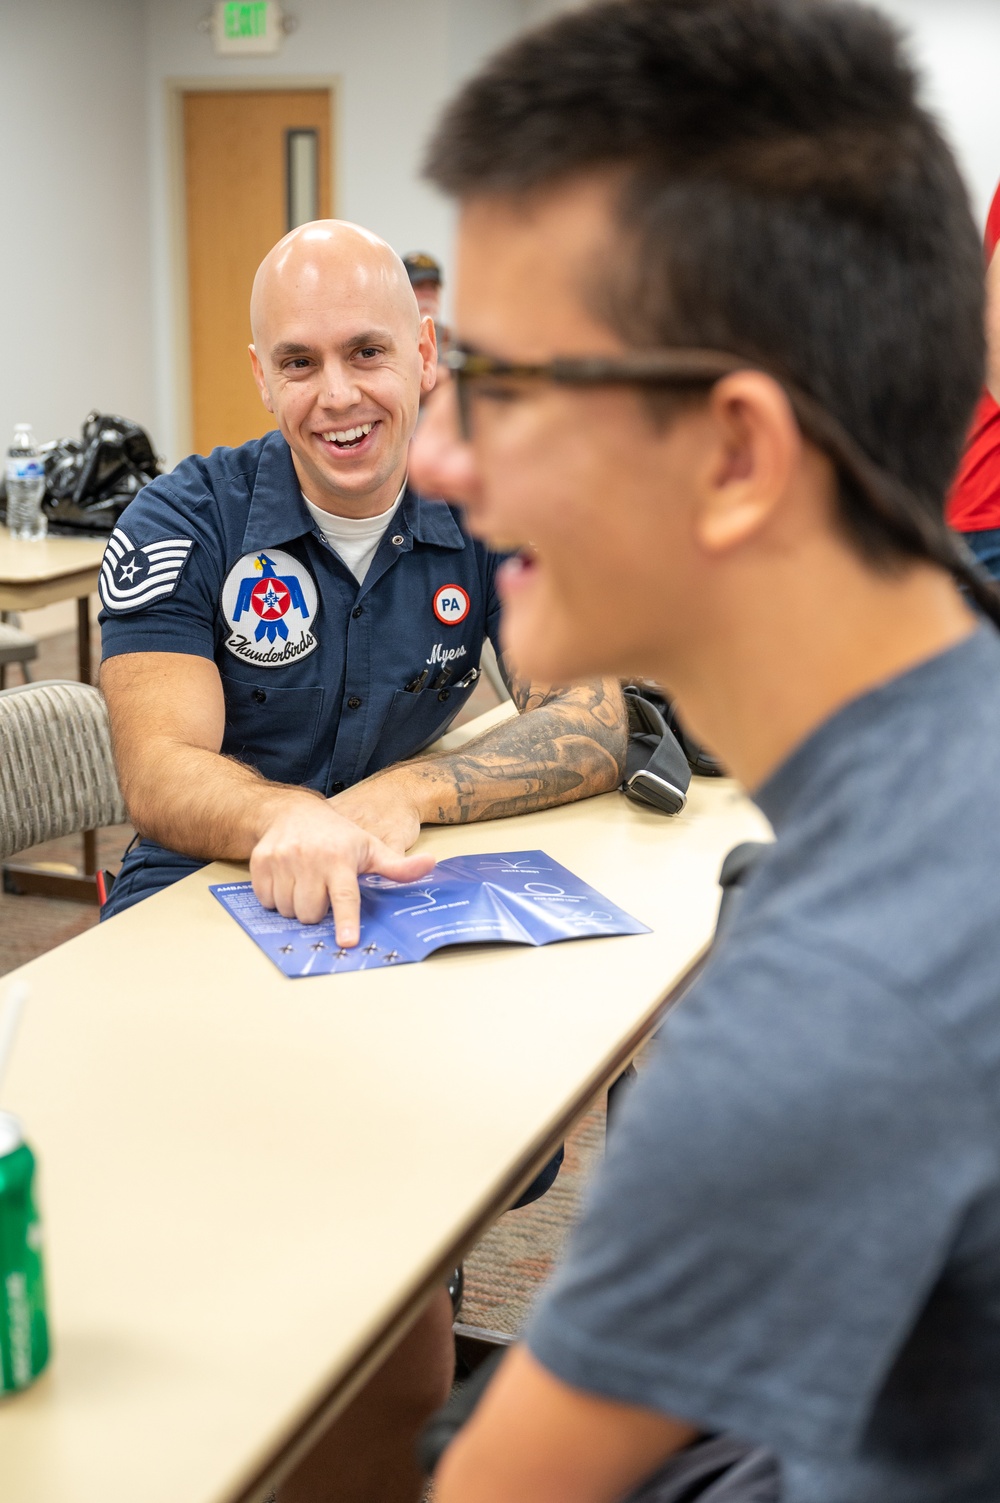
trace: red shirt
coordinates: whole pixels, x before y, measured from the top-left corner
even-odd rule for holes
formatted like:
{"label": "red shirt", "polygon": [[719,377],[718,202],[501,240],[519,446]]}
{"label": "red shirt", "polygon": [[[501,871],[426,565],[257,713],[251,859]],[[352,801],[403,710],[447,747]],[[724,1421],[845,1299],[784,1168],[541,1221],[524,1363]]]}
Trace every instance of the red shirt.
{"label": "red shirt", "polygon": [[[976,409],[956,478],[946,504],[946,517],[950,526],[960,532],[976,532],[1000,528],[1000,406],[985,388]],[[990,207],[984,240],[986,263],[990,263],[1000,238],[1000,186]]]}

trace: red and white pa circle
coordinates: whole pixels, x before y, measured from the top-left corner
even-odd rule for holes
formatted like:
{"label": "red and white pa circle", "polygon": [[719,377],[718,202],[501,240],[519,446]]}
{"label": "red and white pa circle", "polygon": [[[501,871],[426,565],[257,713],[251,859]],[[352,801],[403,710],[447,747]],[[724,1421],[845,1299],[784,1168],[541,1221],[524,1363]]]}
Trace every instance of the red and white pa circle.
{"label": "red and white pa circle", "polygon": [[462,587],[456,584],[448,584],[439,588],[433,598],[433,611],[438,620],[447,625],[455,625],[463,622],[470,610],[470,597]]}

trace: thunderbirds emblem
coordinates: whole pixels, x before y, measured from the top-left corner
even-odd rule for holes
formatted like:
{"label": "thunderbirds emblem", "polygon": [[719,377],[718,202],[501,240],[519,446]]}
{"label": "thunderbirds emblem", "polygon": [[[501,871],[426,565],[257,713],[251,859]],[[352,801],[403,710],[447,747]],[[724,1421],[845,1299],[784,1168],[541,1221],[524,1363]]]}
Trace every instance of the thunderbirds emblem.
{"label": "thunderbirds emblem", "polygon": [[277,550],[246,555],[240,559],[227,576],[222,593],[222,612],[232,632],[224,645],[235,656],[258,667],[280,667],[306,656],[318,646],[313,627],[318,607],[318,594],[315,583],[304,565],[287,553]]}

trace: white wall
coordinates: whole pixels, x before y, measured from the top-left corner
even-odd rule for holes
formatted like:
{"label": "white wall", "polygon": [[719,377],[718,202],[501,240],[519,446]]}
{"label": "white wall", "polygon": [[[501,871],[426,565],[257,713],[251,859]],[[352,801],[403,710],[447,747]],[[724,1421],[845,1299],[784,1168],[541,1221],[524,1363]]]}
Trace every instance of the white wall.
{"label": "white wall", "polygon": [[[426,248],[449,260],[452,210],[417,174],[421,151],[440,107],[487,53],[527,25],[560,8],[560,0],[286,0],[301,24],[275,59],[219,59],[199,26],[210,0],[0,0],[0,174],[6,211],[0,243],[0,444],[16,421],[31,420],[42,438],[72,433],[91,405],[122,411],[146,424],[168,458],[179,458],[182,420],[176,393],[183,349],[179,347],[165,90],[169,78],[333,76],[339,80],[338,213],[369,225],[401,249]],[[966,172],[981,221],[1000,173],[1000,0],[880,0],[911,32],[931,103],[943,120]],[[31,206],[19,229],[16,212],[19,195]]]}
{"label": "white wall", "polygon": [[984,225],[988,208],[1000,177],[1000,89],[997,82],[1000,65],[1000,3],[996,0],[877,0],[881,8],[894,16],[910,34],[912,51],[925,81],[925,97],[940,119],[963,167],[980,225]]}
{"label": "white wall", "polygon": [[[898,21],[910,39],[911,53],[924,80],[924,96],[944,126],[965,175],[979,223],[984,226],[989,205],[1000,177],[1000,89],[997,82],[1000,65],[1000,0],[866,0]],[[539,23],[559,12],[579,6],[582,0],[524,0],[525,13],[532,23]]]}
{"label": "white wall", "polygon": [[122,412],[148,425],[153,421],[148,212],[147,208],[142,9],[136,0],[0,0],[0,173],[4,210],[0,249],[0,442],[5,448],[15,421],[31,421],[40,440],[76,433],[90,406]]}
{"label": "white wall", "polygon": [[183,445],[185,416],[178,372],[184,358],[175,271],[178,248],[171,238],[171,193],[170,124],[167,112],[167,80],[242,77],[291,79],[332,77],[337,79],[339,126],[335,143],[337,195],[335,213],[373,229],[401,251],[425,248],[448,262],[452,231],[451,207],[419,177],[419,160],[436,115],[460,78],[523,24],[524,0],[290,0],[286,7],[299,23],[276,57],[219,58],[197,24],[208,8],[206,0],[145,0],[147,23],[146,76],[149,142],[154,304],[157,431],[175,458]]}

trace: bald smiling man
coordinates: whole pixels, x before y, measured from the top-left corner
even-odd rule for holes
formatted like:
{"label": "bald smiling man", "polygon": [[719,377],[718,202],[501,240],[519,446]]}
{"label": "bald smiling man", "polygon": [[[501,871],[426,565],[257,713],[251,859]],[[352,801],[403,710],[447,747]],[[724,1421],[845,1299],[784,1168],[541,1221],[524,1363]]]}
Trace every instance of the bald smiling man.
{"label": "bald smiling man", "polygon": [[[151,485],[128,507],[109,543],[101,579],[104,688],[120,780],[140,841],[127,855],[102,916],[118,913],[212,859],[247,860],[260,902],[309,923],[333,907],[340,945],[358,943],[358,873],[374,871],[402,881],[426,874],[430,861],[406,854],[424,823],[449,824],[524,812],[606,791],[621,780],[627,735],[621,695],[614,680],[555,690],[506,672],[519,715],[452,756],[422,756],[472,693],[486,636],[499,648],[496,573],[503,558],[468,536],[456,510],[416,494],[407,484],[407,455],[422,396],[436,383],[434,323],[420,316],[403,264],[387,244],[358,226],[324,220],[285,236],[260,265],[252,291],[250,360],[263,402],[279,429],[238,448],[190,458]],[[279,1495],[280,1503],[309,1503],[326,1497],[333,1477],[341,1503],[408,1503],[421,1495],[412,1442],[420,1423],[447,1394],[452,1368],[450,1303],[443,1289],[393,1356]],[[523,1198],[536,1198],[554,1178],[559,1156]]]}
{"label": "bald smiling man", "polygon": [[103,916],[117,913],[213,859],[248,860],[257,898],[284,915],[315,923],[333,906],[338,942],[350,948],[358,939],[358,873],[375,872],[404,881],[428,871],[428,858],[405,855],[424,823],[447,824],[520,813],[606,791],[621,780],[627,734],[621,696],[613,680],[555,689],[506,674],[520,715],[451,757],[419,755],[445,730],[473,690],[486,637],[499,648],[496,574],[502,559],[467,534],[456,510],[418,495],[407,484],[407,455],[422,396],[436,383],[434,323],[421,317],[402,262],[386,243],[357,225],[323,220],[292,231],[264,258],[252,289],[250,362],[264,403],[279,430],[239,447],[190,458],[146,489],[127,509],[110,541],[102,574],[103,688],[108,704],[120,781],[140,841],[126,857]]}

